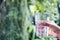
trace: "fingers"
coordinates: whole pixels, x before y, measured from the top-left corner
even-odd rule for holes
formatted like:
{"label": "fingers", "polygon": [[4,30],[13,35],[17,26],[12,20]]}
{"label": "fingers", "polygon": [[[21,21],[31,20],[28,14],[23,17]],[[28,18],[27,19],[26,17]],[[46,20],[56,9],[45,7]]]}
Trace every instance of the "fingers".
{"label": "fingers", "polygon": [[49,21],[46,21],[42,20],[44,21],[39,21],[38,20],[37,25],[41,26],[39,25],[44,26],[46,26],[51,27],[49,26],[53,27],[58,25],[57,24],[53,22]]}
{"label": "fingers", "polygon": [[52,35],[53,37],[57,37],[57,35],[54,31]]}
{"label": "fingers", "polygon": [[53,32],[53,30],[49,29],[48,32],[49,36],[56,37],[57,37],[57,33]]}
{"label": "fingers", "polygon": [[38,25],[45,26],[49,26],[49,25],[48,21],[40,21],[36,24]]}

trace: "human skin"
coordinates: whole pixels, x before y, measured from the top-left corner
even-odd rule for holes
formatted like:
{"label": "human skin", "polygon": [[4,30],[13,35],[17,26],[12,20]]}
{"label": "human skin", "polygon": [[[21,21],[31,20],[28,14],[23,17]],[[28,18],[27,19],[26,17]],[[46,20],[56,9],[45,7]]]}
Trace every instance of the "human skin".
{"label": "human skin", "polygon": [[54,32],[52,36],[56,37],[60,40],[60,27],[56,24],[52,22],[48,21],[42,21],[38,22],[38,25],[41,25],[43,29],[45,26],[46,28],[46,26],[50,28],[51,30],[48,30],[51,31],[52,29],[53,33]]}

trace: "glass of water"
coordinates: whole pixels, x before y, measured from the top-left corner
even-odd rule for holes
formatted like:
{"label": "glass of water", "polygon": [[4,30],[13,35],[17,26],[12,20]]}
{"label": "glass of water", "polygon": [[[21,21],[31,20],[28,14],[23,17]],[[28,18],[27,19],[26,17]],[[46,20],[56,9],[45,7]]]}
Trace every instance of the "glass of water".
{"label": "glass of water", "polygon": [[[35,24],[36,28],[35,26],[36,36],[39,37],[47,37],[48,35],[48,33],[49,27],[46,27],[42,28],[42,26],[38,24],[41,20],[48,20],[46,19],[48,18],[49,20],[49,17],[46,16],[46,13],[45,15],[40,13],[37,11],[36,10],[34,17],[35,15]],[[40,18],[42,17],[44,16],[44,18],[42,19]]]}

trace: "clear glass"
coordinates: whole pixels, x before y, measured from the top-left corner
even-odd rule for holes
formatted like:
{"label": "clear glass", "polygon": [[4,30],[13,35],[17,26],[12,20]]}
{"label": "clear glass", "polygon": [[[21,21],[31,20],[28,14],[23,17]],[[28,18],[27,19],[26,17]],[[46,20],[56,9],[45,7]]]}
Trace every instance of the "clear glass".
{"label": "clear glass", "polygon": [[[47,20],[48,16],[47,18],[46,14],[44,15],[40,13],[37,11],[35,13],[35,20],[36,28],[35,26],[36,32],[36,36],[39,37],[47,37],[48,36],[48,32],[49,28],[47,27],[41,28],[41,25],[38,24],[41,20]],[[42,17],[44,16],[44,18],[42,19],[40,18]]]}

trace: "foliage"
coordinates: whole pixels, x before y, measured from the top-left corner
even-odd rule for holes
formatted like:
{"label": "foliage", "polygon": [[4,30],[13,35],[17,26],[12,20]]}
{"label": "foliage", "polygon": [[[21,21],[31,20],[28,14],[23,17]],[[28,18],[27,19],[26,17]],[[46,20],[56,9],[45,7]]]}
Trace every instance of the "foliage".
{"label": "foliage", "polygon": [[[44,13],[41,15],[43,16],[45,12],[50,12],[50,21],[56,21],[57,24],[59,23],[57,23],[58,22],[57,19],[58,21],[59,17],[59,15],[57,7],[58,1],[59,0],[52,0],[54,1],[50,0],[45,0],[47,1],[43,0],[36,0],[36,3],[34,8],[34,12],[38,10],[40,13]],[[33,12],[32,11],[32,13],[33,13]]]}

